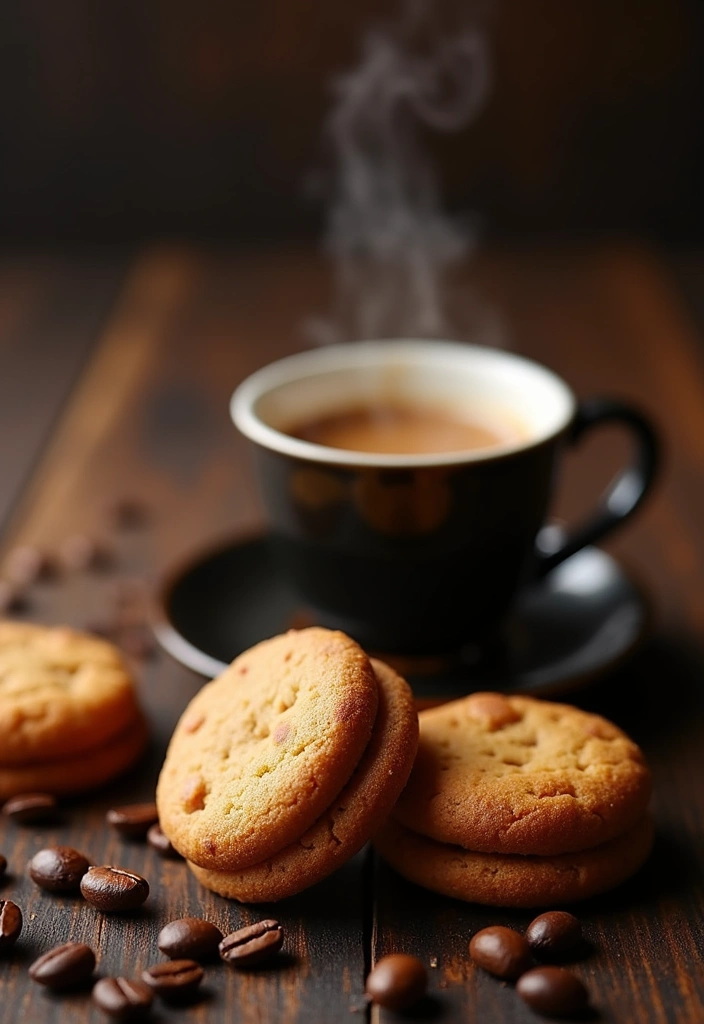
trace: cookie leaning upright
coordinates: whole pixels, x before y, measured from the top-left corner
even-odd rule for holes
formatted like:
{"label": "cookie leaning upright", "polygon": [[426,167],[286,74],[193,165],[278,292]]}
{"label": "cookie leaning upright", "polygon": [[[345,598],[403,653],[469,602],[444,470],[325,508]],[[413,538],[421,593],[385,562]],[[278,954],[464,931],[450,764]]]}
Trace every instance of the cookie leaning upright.
{"label": "cookie leaning upright", "polygon": [[157,803],[161,827],[176,849],[195,865],[220,871],[238,870],[263,861],[298,839],[331,804],[353,773],[369,741],[377,712],[378,689],[371,663],[360,647],[345,634],[315,627],[291,632],[260,643],[240,656],[216,679],[203,688],[184,711],[171,740],[157,787]]}
{"label": "cookie leaning upright", "polygon": [[622,834],[644,815],[651,792],[651,777],[641,750],[626,734],[604,718],[568,705],[525,697],[480,693],[420,713],[420,749],[411,777],[393,813],[405,827],[443,843],[455,844],[476,852],[550,856],[589,849]]}

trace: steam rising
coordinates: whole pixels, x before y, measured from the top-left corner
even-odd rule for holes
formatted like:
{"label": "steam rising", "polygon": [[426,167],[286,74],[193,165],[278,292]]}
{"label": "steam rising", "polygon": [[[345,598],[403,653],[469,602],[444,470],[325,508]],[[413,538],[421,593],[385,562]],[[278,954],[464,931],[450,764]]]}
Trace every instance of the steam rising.
{"label": "steam rising", "polygon": [[436,176],[422,144],[423,127],[442,132],[457,132],[470,124],[481,109],[489,92],[491,73],[485,28],[477,4],[466,0],[453,11],[443,0],[407,0],[397,21],[369,32],[363,42],[360,65],[338,78],[333,86],[334,104],[325,127],[335,164],[335,178],[326,236],[326,249],[332,257],[336,272],[335,306],[330,321],[317,321],[310,326],[318,342],[397,336],[452,337],[461,333],[450,312],[449,271],[464,260],[475,244],[475,230],[452,219],[443,210]]}

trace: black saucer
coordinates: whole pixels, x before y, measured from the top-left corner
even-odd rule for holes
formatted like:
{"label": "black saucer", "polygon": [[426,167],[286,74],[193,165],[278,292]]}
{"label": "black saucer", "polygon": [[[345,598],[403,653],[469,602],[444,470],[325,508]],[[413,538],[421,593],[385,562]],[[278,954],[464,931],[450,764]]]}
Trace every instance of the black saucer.
{"label": "black saucer", "polygon": [[[585,548],[520,595],[498,645],[482,654],[470,648],[452,658],[412,659],[388,658],[410,681],[418,698],[452,697],[481,688],[501,689],[543,695],[560,694],[588,683],[628,655],[644,635],[649,621],[649,607],[644,595],[616,561],[599,548]],[[263,639],[297,626],[314,623],[281,577],[270,556],[267,537],[239,539],[202,555],[170,578],[161,589],[154,628],[159,642],[176,660],[205,677],[215,676],[239,653]]]}

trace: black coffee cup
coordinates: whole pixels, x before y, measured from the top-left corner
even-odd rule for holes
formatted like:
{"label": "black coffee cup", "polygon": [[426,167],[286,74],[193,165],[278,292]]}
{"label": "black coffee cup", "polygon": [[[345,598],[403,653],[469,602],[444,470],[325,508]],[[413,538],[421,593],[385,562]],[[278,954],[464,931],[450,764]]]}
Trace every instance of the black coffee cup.
{"label": "black coffee cup", "polygon": [[[409,654],[446,653],[466,644],[485,644],[494,638],[518,590],[531,579],[547,572],[586,545],[599,541],[633,514],[652,484],[659,449],[654,429],[641,412],[623,402],[601,397],[579,403],[566,383],[549,369],[508,352],[453,342],[394,340],[338,345],[300,353],[264,367],[241,384],[232,396],[231,411],[236,426],[254,445],[260,485],[270,518],[274,551],[281,567],[319,623],[344,630],[370,650]],[[339,413],[391,402],[412,410],[432,410],[497,425],[495,441],[463,450],[391,454],[332,447],[291,436],[301,426]],[[548,554],[535,544],[547,518],[561,452],[590,429],[606,422],[619,422],[635,436],[635,457],[600,498],[595,511]]]}

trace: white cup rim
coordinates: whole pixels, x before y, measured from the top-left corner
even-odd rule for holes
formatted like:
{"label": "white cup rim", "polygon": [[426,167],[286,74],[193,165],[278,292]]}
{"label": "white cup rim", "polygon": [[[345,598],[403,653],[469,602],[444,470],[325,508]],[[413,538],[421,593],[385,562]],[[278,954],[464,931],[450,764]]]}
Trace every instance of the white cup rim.
{"label": "white cup rim", "polygon": [[[542,364],[512,352],[461,342],[410,338],[351,342],[305,350],[270,363],[248,376],[235,390],[230,400],[230,415],[235,425],[244,436],[262,448],[299,460],[336,466],[393,468],[416,468],[449,466],[491,461],[534,448],[557,437],[567,429],[575,414],[577,402],[574,393],[562,378]],[[526,438],[474,449],[439,453],[397,454],[359,452],[319,444],[299,439],[269,425],[255,412],[258,401],[275,389],[304,380],[319,373],[352,369],[363,365],[382,366],[405,360],[429,359],[472,360],[497,372],[503,367],[524,373],[525,378],[552,392],[555,407],[542,426]]]}

